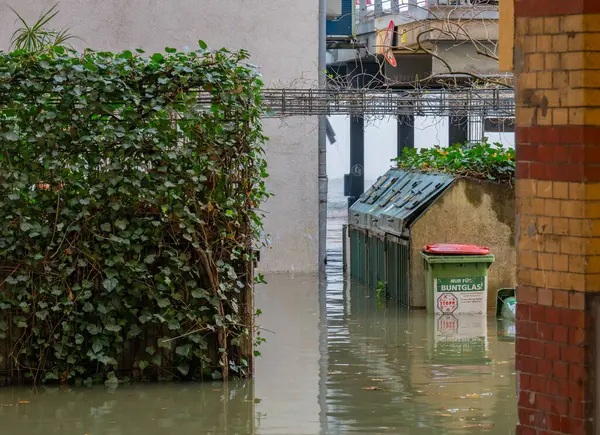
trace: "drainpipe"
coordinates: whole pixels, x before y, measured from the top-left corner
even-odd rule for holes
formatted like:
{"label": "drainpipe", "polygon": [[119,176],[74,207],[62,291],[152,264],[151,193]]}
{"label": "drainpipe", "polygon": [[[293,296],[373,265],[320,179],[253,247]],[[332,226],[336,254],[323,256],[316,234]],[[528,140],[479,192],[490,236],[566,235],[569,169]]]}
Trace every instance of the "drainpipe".
{"label": "drainpipe", "polygon": [[[327,147],[327,119],[326,115],[319,115],[318,122],[318,166],[319,212],[319,229],[318,233],[319,253],[318,259],[319,263],[319,272],[324,272],[326,261],[327,204],[328,184],[326,159]],[[320,90],[326,90],[326,0],[319,0],[318,68],[318,84]]]}

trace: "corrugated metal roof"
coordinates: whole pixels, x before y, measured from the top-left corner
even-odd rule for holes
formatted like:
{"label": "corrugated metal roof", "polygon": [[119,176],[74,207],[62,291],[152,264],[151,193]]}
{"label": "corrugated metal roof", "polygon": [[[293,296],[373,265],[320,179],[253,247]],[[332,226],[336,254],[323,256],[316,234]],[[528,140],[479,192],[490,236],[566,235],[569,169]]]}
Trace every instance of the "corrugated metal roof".
{"label": "corrugated metal roof", "polygon": [[394,234],[401,235],[420,214],[456,179],[446,174],[411,172],[398,169],[391,169],[374,184],[371,188],[366,191],[350,209],[350,224]]}

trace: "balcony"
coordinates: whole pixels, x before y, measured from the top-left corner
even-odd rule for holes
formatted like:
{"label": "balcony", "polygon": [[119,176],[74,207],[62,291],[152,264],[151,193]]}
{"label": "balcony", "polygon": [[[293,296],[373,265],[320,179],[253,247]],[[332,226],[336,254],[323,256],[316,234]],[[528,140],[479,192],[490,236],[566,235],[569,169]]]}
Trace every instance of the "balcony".
{"label": "balcony", "polygon": [[487,20],[497,20],[499,16],[498,11],[499,0],[355,0],[355,27],[357,35],[372,33],[386,27],[391,19],[397,25],[402,25],[422,21],[459,19],[464,20],[480,19]]}

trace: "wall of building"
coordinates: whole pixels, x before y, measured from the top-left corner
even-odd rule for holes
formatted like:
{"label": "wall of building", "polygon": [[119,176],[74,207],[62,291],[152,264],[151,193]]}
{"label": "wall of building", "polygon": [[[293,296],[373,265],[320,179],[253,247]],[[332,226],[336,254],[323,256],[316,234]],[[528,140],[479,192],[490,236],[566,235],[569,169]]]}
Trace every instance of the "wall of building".
{"label": "wall of building", "polygon": [[514,288],[516,283],[515,211],[515,194],[514,189],[505,185],[473,180],[459,179],[411,226],[411,237],[410,292],[411,306],[424,307],[426,299],[423,261],[421,251],[425,245],[433,243],[462,243],[488,246],[496,258],[489,271],[488,288],[488,311],[494,310],[497,290],[501,288]]}
{"label": "wall of building", "polygon": [[[498,64],[497,60],[478,54],[477,51],[478,47],[469,42],[464,42],[459,45],[454,45],[450,42],[440,42],[433,47],[435,53],[448,63],[454,72],[463,72],[477,74],[498,74]],[[433,74],[447,74],[449,71],[446,65],[440,60],[434,57],[432,69]],[[496,50],[492,43],[487,43],[487,48],[493,54]]]}
{"label": "wall of building", "polygon": [[[200,38],[212,48],[248,49],[252,56],[251,62],[260,67],[267,85],[284,86],[301,77],[308,86],[314,86],[317,78],[318,0],[301,1],[283,0],[267,3],[257,0],[106,0],[102,1],[62,0],[59,5],[60,13],[53,24],[57,27],[71,26],[71,33],[83,39],[72,42],[77,48],[90,47],[95,49],[114,50],[142,48],[150,52],[161,51],[166,47],[195,49]],[[276,195],[263,207],[267,210],[266,232],[272,234],[273,246],[262,254],[260,268],[269,271],[317,271],[318,194],[317,185],[317,118],[286,120],[285,124],[274,120],[265,121],[266,134],[271,138],[268,146],[269,178],[268,187]],[[10,38],[17,25],[15,16],[8,6],[12,7],[27,19],[33,21],[44,11],[55,4],[55,0],[6,0],[0,2],[0,49],[8,49]]]}

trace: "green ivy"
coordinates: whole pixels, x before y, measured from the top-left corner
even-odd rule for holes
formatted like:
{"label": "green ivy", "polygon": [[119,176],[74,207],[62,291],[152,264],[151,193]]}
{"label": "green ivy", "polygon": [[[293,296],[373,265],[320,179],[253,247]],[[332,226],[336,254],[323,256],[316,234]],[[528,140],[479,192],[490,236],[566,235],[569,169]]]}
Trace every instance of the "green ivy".
{"label": "green ivy", "polygon": [[498,143],[491,144],[486,141],[478,143],[457,144],[444,148],[437,146],[432,148],[412,149],[405,148],[402,155],[395,159],[399,168],[411,170],[443,172],[458,176],[492,180],[496,182],[513,184],[515,173],[515,150],[510,148],[504,148],[502,144]]}
{"label": "green ivy", "polygon": [[[266,165],[261,124],[261,82],[256,71],[242,63],[248,56],[247,51],[208,51],[201,40],[197,51],[183,53],[171,48],[146,58],[141,50],[116,53],[87,51],[80,53],[59,47],[35,54],[21,51],[0,54],[0,336],[10,353],[0,366],[12,380],[117,381],[125,375],[142,378],[246,375],[252,348],[252,249],[259,241],[262,228],[261,202],[270,195],[265,189]],[[197,104],[200,92],[213,98],[210,107]]]}

